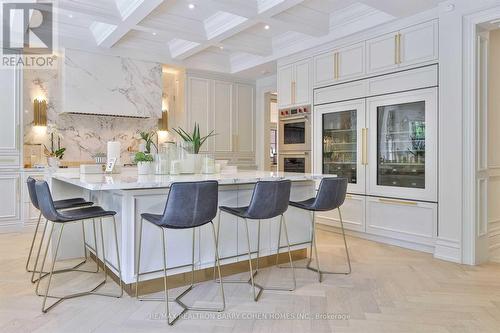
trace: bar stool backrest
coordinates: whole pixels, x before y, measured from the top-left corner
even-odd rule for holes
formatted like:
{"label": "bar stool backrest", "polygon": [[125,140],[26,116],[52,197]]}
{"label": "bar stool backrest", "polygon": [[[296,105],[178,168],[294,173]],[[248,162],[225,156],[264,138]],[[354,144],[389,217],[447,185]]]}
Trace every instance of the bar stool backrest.
{"label": "bar stool backrest", "polygon": [[346,195],[348,182],[346,178],[335,178],[322,178],[317,195],[312,208],[318,211],[327,211],[336,209],[344,203]]}
{"label": "bar stool backrest", "polygon": [[35,186],[36,180],[32,177],[31,176],[27,178],[27,186],[30,199],[33,206],[37,209],[39,209],[38,201],[36,193]]}
{"label": "bar stool backrest", "polygon": [[180,228],[193,228],[207,223],[213,220],[217,214],[218,204],[218,181],[202,181],[200,182],[185,182],[173,183],[171,186],[164,212],[162,219],[162,224]]}
{"label": "bar stool backrest", "polygon": [[276,217],[282,215],[287,210],[290,197],[291,184],[291,180],[281,180],[279,181],[260,181],[256,183],[247,213],[248,218],[253,219],[267,219]]}
{"label": "bar stool backrest", "polygon": [[44,218],[50,221],[58,221],[61,216],[57,211],[55,207],[49,187],[46,181],[36,181],[35,184],[36,197],[37,197],[39,208]]}

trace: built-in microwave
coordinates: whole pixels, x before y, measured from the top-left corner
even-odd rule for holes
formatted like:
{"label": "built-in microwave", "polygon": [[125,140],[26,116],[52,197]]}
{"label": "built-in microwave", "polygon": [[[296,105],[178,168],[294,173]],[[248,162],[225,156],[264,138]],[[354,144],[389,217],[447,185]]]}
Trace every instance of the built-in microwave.
{"label": "built-in microwave", "polygon": [[310,107],[306,106],[300,107],[280,110],[279,114],[280,116],[279,139],[279,151],[311,151],[311,130]]}
{"label": "built-in microwave", "polygon": [[311,173],[311,157],[309,151],[295,152],[283,152],[279,151],[279,160],[278,164],[279,166],[279,171],[290,172],[307,173]]}

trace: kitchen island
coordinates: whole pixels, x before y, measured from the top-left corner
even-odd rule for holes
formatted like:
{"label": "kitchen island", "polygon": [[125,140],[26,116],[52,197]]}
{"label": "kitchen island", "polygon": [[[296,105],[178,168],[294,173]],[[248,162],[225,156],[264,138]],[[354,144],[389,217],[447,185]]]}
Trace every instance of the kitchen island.
{"label": "kitchen island", "polygon": [[[61,170],[49,176],[54,198],[58,199],[70,197],[81,196],[108,210],[113,210],[117,212],[116,216],[123,282],[127,285],[135,284],[137,259],[140,215],[145,212],[159,214],[163,213],[170,185],[174,182],[217,180],[219,184],[219,205],[232,206],[243,206],[249,203],[255,182],[262,180],[273,180],[288,179],[292,181],[291,200],[300,200],[314,196],[317,181],[321,179],[322,175],[275,172],[251,171],[241,171],[231,174],[195,175],[148,175],[144,176],[138,175],[135,168],[125,169],[119,174],[81,175],[77,169]],[[247,261],[247,245],[243,220],[222,212],[219,245],[219,251],[223,266]],[[192,230],[166,230],[168,275],[177,275],[191,271],[192,247]],[[160,230],[145,221],[143,232],[141,262],[141,272],[148,272],[141,276],[141,281],[157,279],[162,276],[162,250]],[[296,258],[303,257],[311,234],[310,216],[307,212],[290,207],[285,215],[291,244]],[[195,251],[195,270],[207,272],[214,266],[213,238],[210,226],[206,225],[196,230]],[[276,254],[279,228],[279,218],[261,221],[260,257]],[[81,234],[78,224],[71,226],[73,230],[64,235],[61,254],[66,258],[82,256]],[[103,220],[105,250],[109,268],[116,274],[117,267],[112,225]],[[252,252],[257,250],[257,223],[249,221]],[[85,230],[90,248],[94,248],[92,222],[86,222]],[[284,237],[282,237],[281,252],[286,251]],[[214,221],[217,228],[217,217]],[[100,257],[103,251],[98,251]]]}

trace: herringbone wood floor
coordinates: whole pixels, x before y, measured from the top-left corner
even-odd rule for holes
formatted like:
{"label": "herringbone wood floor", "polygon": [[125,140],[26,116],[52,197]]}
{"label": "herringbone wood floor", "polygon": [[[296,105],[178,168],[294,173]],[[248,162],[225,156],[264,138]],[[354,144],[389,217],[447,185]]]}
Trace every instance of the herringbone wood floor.
{"label": "herringbone wood floor", "polygon": [[[431,255],[354,238],[348,239],[353,265],[353,273],[348,276],[326,276],[323,283],[319,284],[313,271],[297,270],[297,289],[293,292],[266,291],[257,304],[251,298],[248,285],[226,285],[227,308],[225,314],[234,318],[217,319],[211,318],[181,320],[173,327],[169,327],[160,319],[165,307],[160,302],[140,302],[126,295],[121,299],[92,296],[65,301],[47,314],[40,312],[41,299],[35,296],[28,275],[23,269],[31,234],[0,234],[0,332],[162,332],[166,331],[187,332],[429,332],[500,332],[500,264],[487,264],[475,267],[454,264],[433,259]],[[338,235],[320,231],[320,254],[324,267],[330,269],[343,269],[342,242]],[[95,275],[69,273],[57,277],[53,284],[59,286],[54,292],[81,289],[95,281]],[[206,305],[218,300],[218,287],[209,281],[196,288],[186,301],[197,301],[197,305]],[[307,319],[287,320],[266,319],[258,316],[274,313],[288,314],[338,314],[337,318],[330,320]],[[289,270],[273,268],[264,270],[261,278],[272,284],[291,283]],[[111,283],[109,290],[117,287]]]}

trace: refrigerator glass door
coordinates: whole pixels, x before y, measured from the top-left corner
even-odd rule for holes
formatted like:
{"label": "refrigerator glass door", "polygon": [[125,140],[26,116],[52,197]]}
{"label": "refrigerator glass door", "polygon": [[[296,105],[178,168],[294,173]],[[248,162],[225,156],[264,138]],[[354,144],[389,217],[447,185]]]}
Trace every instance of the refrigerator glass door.
{"label": "refrigerator glass door", "polygon": [[315,155],[314,164],[315,172],[319,173],[335,175],[348,179],[348,193],[365,194],[365,166],[362,161],[363,157],[363,148],[365,144],[362,133],[365,126],[365,100],[356,100],[347,102],[334,103],[315,107],[314,115],[315,125]]}
{"label": "refrigerator glass door", "polygon": [[431,88],[418,90],[376,97],[367,99],[367,111],[369,120],[368,133],[369,137],[368,144],[368,195],[437,202],[437,130],[438,126],[437,103],[437,88]]}
{"label": "refrigerator glass door", "polygon": [[377,107],[377,131],[378,135],[377,140],[377,185],[425,189],[425,146],[426,142],[425,131],[426,127],[425,106],[425,101],[419,101],[417,102],[406,103],[391,105],[386,105]]}

